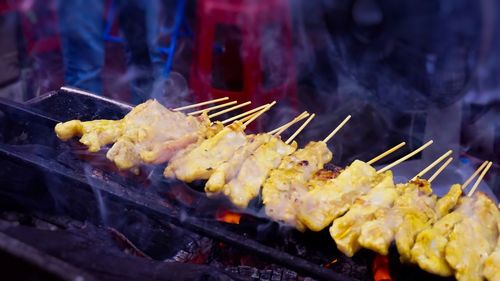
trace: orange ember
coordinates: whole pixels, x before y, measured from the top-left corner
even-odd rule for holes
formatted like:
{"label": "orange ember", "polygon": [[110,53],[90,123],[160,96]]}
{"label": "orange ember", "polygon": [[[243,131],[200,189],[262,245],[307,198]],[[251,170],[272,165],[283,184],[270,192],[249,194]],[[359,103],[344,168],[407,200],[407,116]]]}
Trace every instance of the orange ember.
{"label": "orange ember", "polygon": [[338,260],[337,259],[333,259],[333,260],[323,266],[323,267],[327,268],[331,268],[335,263],[337,263]]}
{"label": "orange ember", "polygon": [[238,224],[240,223],[241,215],[242,214],[240,214],[225,210],[218,210],[216,214],[216,220],[219,221],[234,224]]}
{"label": "orange ember", "polygon": [[372,268],[374,277],[374,281],[391,281],[393,280],[390,275],[389,268],[389,262],[387,256],[377,255],[374,259]]}

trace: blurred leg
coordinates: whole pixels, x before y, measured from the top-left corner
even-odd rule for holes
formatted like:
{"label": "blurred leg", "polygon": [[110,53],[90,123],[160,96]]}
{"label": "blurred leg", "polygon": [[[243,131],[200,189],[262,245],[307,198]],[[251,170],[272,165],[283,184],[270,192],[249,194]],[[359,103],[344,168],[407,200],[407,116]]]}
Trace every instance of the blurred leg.
{"label": "blurred leg", "polygon": [[104,27],[103,18],[103,14],[104,0],[59,0],[58,5],[61,34],[61,40],[65,70],[65,84],[84,89],[98,94],[102,94],[102,81],[101,74],[104,63],[104,52],[103,31]]}
{"label": "blurred leg", "polygon": [[151,14],[148,11],[156,0],[118,0],[118,17],[120,26],[127,44],[129,69],[132,79],[131,83],[133,96],[132,103],[138,103],[148,99],[150,95],[153,76],[153,70],[150,56],[150,52],[148,28],[148,22],[152,21],[147,17]]}

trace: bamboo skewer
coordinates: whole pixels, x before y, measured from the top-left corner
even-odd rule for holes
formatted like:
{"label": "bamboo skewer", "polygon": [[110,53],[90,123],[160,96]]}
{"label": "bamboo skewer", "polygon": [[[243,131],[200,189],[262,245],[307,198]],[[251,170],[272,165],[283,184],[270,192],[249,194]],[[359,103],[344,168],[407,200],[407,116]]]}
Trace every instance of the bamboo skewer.
{"label": "bamboo skewer", "polygon": [[243,117],[245,117],[251,115],[256,112],[261,110],[270,104],[265,104],[263,105],[258,107],[242,113],[238,115],[231,117],[220,122],[223,124],[225,124],[239,119]]}
{"label": "bamboo skewer", "polygon": [[484,161],[479,167],[462,185],[462,190],[464,190],[472,181],[487,165],[489,161]]}
{"label": "bamboo skewer", "polygon": [[207,101],[180,107],[173,109],[175,111],[179,111],[183,110],[188,109],[199,107],[205,105],[216,103],[222,101],[228,100],[230,98],[228,97],[222,97],[224,98],[215,99]]}
{"label": "bamboo skewer", "polygon": [[238,109],[247,105],[251,104],[251,101],[247,101],[247,102],[231,107],[212,114],[207,116],[210,119],[228,112]]}
{"label": "bamboo skewer", "polygon": [[287,144],[289,144],[308,124],[315,116],[315,114],[311,114],[308,119],[293,133],[285,142]]}
{"label": "bamboo skewer", "polygon": [[278,136],[290,127],[300,121],[310,116],[310,114],[306,111],[303,112],[303,113],[290,122],[284,126],[273,135]]}
{"label": "bamboo skewer", "polygon": [[229,106],[237,103],[237,101],[232,101],[230,102],[218,105],[211,107],[196,111],[188,113],[187,115],[191,115],[190,116],[203,113],[204,112],[208,112],[217,109]]}
{"label": "bamboo skewer", "polygon": [[469,197],[471,197],[479,185],[481,181],[484,177],[487,172],[490,168],[492,166],[493,162],[490,161],[483,170],[473,186],[467,195]]}
{"label": "bamboo skewer", "polygon": [[348,115],[331,133],[322,141],[325,142],[325,143],[329,141],[344,125],[351,119],[351,115]]}
{"label": "bamboo skewer", "polygon": [[256,114],[260,114],[260,111],[264,109],[268,106],[271,107],[275,105],[276,103],[276,101],[272,101],[274,102],[258,107],[260,108],[259,112],[253,114],[245,117],[239,120],[239,121],[244,123],[245,122],[251,119]]}
{"label": "bamboo skewer", "polygon": [[377,173],[381,173],[393,167],[410,158],[426,148],[432,144],[434,142],[431,140],[426,143],[412,152],[404,156],[388,165],[381,169],[377,171]]}
{"label": "bamboo skewer", "polygon": [[272,134],[279,135],[284,131],[289,128],[289,127],[302,120],[310,115],[306,110],[299,115],[295,117],[295,118],[279,127],[272,130],[268,132],[268,134]]}
{"label": "bamboo skewer", "polygon": [[449,165],[453,159],[453,157],[451,157],[440,166],[436,171],[428,180],[429,183],[432,183],[433,180]]}
{"label": "bamboo skewer", "polygon": [[452,154],[452,150],[449,150],[441,156],[425,168],[410,180],[414,180],[420,177],[420,178],[423,176],[434,167],[449,156],[450,155]]}
{"label": "bamboo skewer", "polygon": [[264,113],[270,109],[276,102],[273,102],[265,107],[265,108],[251,116],[252,117],[243,123],[244,127],[248,126],[249,124],[259,117]]}
{"label": "bamboo skewer", "polygon": [[368,161],[367,163],[371,165],[383,158],[397,150],[407,144],[405,143],[407,142],[401,142],[401,143],[393,147],[379,155]]}

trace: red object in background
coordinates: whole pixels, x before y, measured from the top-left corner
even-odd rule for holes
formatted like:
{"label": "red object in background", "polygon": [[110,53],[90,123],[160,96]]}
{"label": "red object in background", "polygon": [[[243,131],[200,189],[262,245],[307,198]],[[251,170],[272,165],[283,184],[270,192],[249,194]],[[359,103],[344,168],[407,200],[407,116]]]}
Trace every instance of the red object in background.
{"label": "red object in background", "polygon": [[194,58],[190,76],[190,84],[198,101],[228,96],[241,102],[251,100],[255,106],[287,98],[292,106],[297,107],[298,101],[297,96],[296,73],[292,47],[292,31],[288,5],[288,1],[276,0],[249,1],[244,0],[199,0],[197,10],[197,26]]}

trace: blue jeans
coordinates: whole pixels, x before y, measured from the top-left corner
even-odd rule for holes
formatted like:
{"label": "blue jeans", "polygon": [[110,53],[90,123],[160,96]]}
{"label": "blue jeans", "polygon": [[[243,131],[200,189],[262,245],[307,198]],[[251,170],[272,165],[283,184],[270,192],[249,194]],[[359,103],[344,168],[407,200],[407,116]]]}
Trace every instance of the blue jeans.
{"label": "blue jeans", "polygon": [[[105,25],[104,20],[104,0],[59,0],[58,6],[63,57],[65,68],[65,84],[84,89],[97,94],[103,93],[101,76],[105,57],[103,33]],[[127,62],[134,70],[131,83],[133,98],[133,102],[137,103],[148,98],[152,82],[160,72],[162,64],[157,48],[156,38],[159,33],[157,24],[159,0],[115,0],[115,18],[119,23],[127,48]]]}

